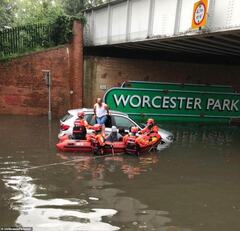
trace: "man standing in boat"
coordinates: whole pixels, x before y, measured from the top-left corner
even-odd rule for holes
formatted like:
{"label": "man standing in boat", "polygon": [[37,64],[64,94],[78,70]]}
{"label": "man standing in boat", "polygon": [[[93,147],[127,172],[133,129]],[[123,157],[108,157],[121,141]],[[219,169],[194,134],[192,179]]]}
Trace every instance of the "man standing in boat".
{"label": "man standing in boat", "polygon": [[101,98],[97,98],[96,103],[94,105],[94,115],[96,119],[97,124],[100,124],[102,127],[102,131],[104,135],[105,133],[105,124],[108,118],[107,116],[109,115],[109,109],[107,104],[103,103]]}

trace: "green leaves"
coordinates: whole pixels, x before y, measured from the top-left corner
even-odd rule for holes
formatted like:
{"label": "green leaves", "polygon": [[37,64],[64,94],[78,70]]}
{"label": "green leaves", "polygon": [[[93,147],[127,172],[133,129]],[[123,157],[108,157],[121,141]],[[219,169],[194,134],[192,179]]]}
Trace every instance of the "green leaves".
{"label": "green leaves", "polygon": [[13,0],[1,0],[0,3],[0,29],[4,27],[8,27],[11,26],[14,20],[14,11],[16,6]]}
{"label": "green leaves", "polygon": [[31,24],[42,24],[49,23],[51,24],[58,20],[58,17],[66,15],[79,19],[84,23],[83,11],[84,9],[101,4],[108,0],[40,0],[42,1],[36,0],[0,0],[0,28],[8,27],[12,27]]}
{"label": "green leaves", "polygon": [[17,6],[15,11],[15,15],[14,26],[24,25],[28,24],[45,23],[53,23],[59,15],[64,14],[63,9],[60,0],[40,0],[42,1],[34,0],[16,0],[16,4]]}
{"label": "green leaves", "polygon": [[72,32],[73,18],[69,16],[65,15],[61,15],[59,16],[58,16],[53,24],[52,23],[52,28],[50,36],[55,45],[57,45],[64,44],[69,42],[72,36]]}

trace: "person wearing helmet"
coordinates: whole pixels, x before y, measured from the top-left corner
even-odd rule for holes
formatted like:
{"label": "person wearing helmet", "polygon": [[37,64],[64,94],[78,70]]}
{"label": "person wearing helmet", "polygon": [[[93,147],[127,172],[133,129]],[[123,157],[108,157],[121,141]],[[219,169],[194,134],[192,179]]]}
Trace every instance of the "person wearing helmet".
{"label": "person wearing helmet", "polygon": [[122,135],[119,134],[117,129],[116,126],[112,126],[111,130],[112,130],[110,134],[106,137],[106,141],[111,142],[113,142],[118,141],[122,139]]}
{"label": "person wearing helmet", "polygon": [[95,130],[95,134],[94,139],[96,143],[102,147],[105,145],[105,137],[102,133],[102,125],[98,124],[95,124],[93,127],[94,132]]}
{"label": "person wearing helmet", "polygon": [[136,139],[136,143],[142,148],[153,145],[159,141],[161,137],[158,132],[159,130],[158,126],[156,125],[155,124],[154,119],[151,119],[151,118],[147,120],[147,124],[145,128],[140,131],[141,134],[143,134]]}
{"label": "person wearing helmet", "polygon": [[154,119],[150,118],[147,120],[147,122],[146,127],[141,130],[140,133],[146,135],[147,135],[153,132],[158,132],[159,129],[157,125],[155,125],[155,123]]}
{"label": "person wearing helmet", "polygon": [[84,118],[85,113],[83,112],[78,112],[77,116],[79,117],[74,121],[73,134],[72,134],[74,139],[83,140],[87,139],[86,138],[87,130],[86,130],[87,128],[90,129],[92,128],[92,126],[88,124],[88,123]]}
{"label": "person wearing helmet", "polygon": [[95,133],[94,135],[91,135],[91,141],[93,146],[93,150],[94,154],[103,154],[104,152],[103,147],[104,149],[105,143],[105,138],[103,134],[102,133],[102,125],[98,124],[95,124],[93,127],[93,129]]}
{"label": "person wearing helmet", "polygon": [[126,153],[134,153],[138,152],[139,147],[138,146],[136,142],[136,141],[138,137],[138,127],[136,127],[134,126],[130,128],[130,130],[129,134],[125,135],[123,139],[123,141],[125,145],[125,149]]}
{"label": "person wearing helmet", "polygon": [[131,143],[135,143],[135,139],[136,141],[138,131],[138,127],[133,126],[133,127],[130,128],[130,133],[126,135],[123,137],[123,141],[125,144],[126,146],[129,142]]}

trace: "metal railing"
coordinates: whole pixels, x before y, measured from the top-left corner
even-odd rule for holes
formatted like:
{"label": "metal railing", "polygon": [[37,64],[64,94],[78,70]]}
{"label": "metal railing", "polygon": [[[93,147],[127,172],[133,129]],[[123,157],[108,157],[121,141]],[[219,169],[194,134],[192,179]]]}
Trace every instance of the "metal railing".
{"label": "metal railing", "polygon": [[0,29],[0,58],[2,58],[10,56],[16,54],[20,54],[38,49],[51,47],[52,46],[57,45],[52,37],[52,25],[42,24],[34,24],[36,25],[18,26],[20,27],[8,28]]}

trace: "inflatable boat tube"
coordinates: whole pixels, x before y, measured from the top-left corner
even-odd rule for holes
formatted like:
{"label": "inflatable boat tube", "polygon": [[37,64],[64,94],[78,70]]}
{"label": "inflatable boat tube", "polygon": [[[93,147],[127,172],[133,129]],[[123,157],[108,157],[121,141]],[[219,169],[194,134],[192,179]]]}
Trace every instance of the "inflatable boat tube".
{"label": "inflatable boat tube", "polygon": [[90,141],[84,140],[79,140],[65,139],[67,140],[60,141],[60,142],[56,144],[56,148],[60,151],[67,152],[91,152],[92,150],[92,146]]}

